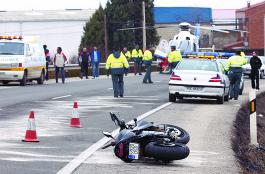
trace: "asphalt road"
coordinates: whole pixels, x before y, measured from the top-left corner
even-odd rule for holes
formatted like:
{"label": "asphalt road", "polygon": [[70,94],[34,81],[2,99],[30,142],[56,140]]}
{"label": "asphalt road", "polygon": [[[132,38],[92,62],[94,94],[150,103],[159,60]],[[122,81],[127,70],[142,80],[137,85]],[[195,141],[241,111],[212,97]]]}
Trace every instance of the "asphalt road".
{"label": "asphalt road", "polygon": [[[108,112],[119,112],[121,117],[128,121],[161,105],[168,102],[168,75],[163,75],[153,74],[154,84],[141,84],[143,76],[130,76],[125,78],[125,98],[114,99],[113,96],[111,80],[104,77],[94,80],[67,79],[66,84],[55,84],[53,80],[42,86],[33,84],[25,87],[15,86],[17,85],[0,86],[0,94],[1,98],[0,107],[0,119],[1,123],[0,128],[0,173],[17,173],[21,174],[50,173],[56,173],[69,162],[86,149],[103,137],[101,133],[102,130],[111,131],[117,128],[110,120]],[[222,105],[218,105],[214,100],[185,100],[176,102],[147,118],[155,122],[168,123],[174,123],[186,129],[191,135],[191,141],[189,144],[191,150],[191,154],[187,159],[175,162],[167,166],[162,165],[154,161],[138,162],[130,164],[125,164],[113,156],[112,149],[108,149],[104,151],[99,150],[88,159],[76,171],[76,173],[153,173],[172,173],[176,172],[185,173],[217,173],[238,173],[238,169],[230,146],[231,128],[236,111],[240,107],[240,103],[247,98],[247,93],[250,85],[247,80],[244,94],[239,101],[231,101]],[[35,112],[35,116],[39,143],[25,143],[21,142],[25,133],[27,125],[28,114],[31,110]],[[74,101],[78,101],[80,118],[83,127],[79,129],[70,127],[69,122]],[[264,82],[261,80],[261,88],[265,89]]]}
{"label": "asphalt road", "polygon": [[[119,112],[122,117],[127,121],[158,106],[168,101],[167,90],[168,75],[157,75],[153,78],[154,84],[142,84],[142,76],[130,76],[125,78],[125,98],[114,99],[111,80],[104,77],[94,80],[90,79],[88,80],[70,79],[64,84],[59,83],[55,84],[53,80],[42,86],[34,84],[23,87],[12,84],[8,86],[0,86],[0,94],[1,98],[0,107],[0,130],[1,134],[0,139],[0,169],[1,173],[18,173],[22,174],[39,173],[55,173],[72,159],[83,151],[92,144],[99,140],[102,136],[101,132],[104,130],[110,131],[116,129],[115,125],[110,121],[109,112]],[[38,136],[40,143],[24,143],[20,141],[24,137],[27,126],[28,113],[34,110]],[[74,101],[78,101],[80,118],[83,127],[79,129],[71,128],[69,124]]]}

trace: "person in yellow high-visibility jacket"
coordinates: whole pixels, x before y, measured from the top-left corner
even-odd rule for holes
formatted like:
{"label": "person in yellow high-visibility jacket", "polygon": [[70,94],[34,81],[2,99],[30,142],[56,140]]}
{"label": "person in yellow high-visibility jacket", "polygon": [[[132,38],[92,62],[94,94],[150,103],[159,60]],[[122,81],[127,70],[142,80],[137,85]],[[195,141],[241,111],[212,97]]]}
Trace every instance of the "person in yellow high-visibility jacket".
{"label": "person in yellow high-visibility jacket", "polygon": [[182,55],[181,55],[180,51],[176,51],[176,47],[175,46],[171,46],[171,51],[168,55],[168,60],[170,68],[170,74],[171,72],[172,74],[173,70],[182,59]]}
{"label": "person in yellow high-visibility jacket", "polygon": [[151,51],[147,49],[144,52],[143,58],[143,62],[145,66],[146,70],[145,77],[144,75],[143,83],[153,83],[151,79],[152,63],[153,56]]}
{"label": "person in yellow high-visibility jacket", "polygon": [[233,99],[238,100],[239,93],[240,89],[240,85],[241,79],[243,72],[242,66],[246,64],[247,62],[247,61],[244,56],[243,58],[241,55],[241,52],[239,51],[237,51],[235,56],[230,57],[227,62],[225,70],[228,72],[228,76],[230,81],[230,99],[235,98]]}
{"label": "person in yellow high-visibility jacket", "polygon": [[132,50],[132,52],[131,56],[134,61],[135,65],[134,63],[134,70],[135,76],[138,72],[140,76],[141,74],[142,76],[141,70],[141,66],[143,62],[142,63],[143,54],[142,50],[138,48],[140,47],[137,45],[136,44],[135,49]]}
{"label": "person in yellow high-visibility jacket", "polygon": [[122,52],[126,58],[128,62],[131,58],[131,52],[126,48],[128,47],[124,47],[122,51]]}
{"label": "person in yellow high-visibility jacket", "polygon": [[126,58],[118,49],[114,49],[112,54],[109,55],[106,62],[107,75],[108,77],[111,72],[113,86],[114,94],[114,96],[115,98],[119,96],[122,97],[124,96],[124,82],[123,78],[124,74],[127,75],[129,66],[128,62]]}

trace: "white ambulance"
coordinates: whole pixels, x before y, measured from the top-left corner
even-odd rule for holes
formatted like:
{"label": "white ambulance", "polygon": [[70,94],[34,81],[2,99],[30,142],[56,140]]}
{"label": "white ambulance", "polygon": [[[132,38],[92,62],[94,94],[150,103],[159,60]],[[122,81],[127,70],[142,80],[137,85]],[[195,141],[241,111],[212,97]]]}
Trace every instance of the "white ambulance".
{"label": "white ambulance", "polygon": [[37,80],[38,84],[43,84],[45,77],[45,70],[46,62],[44,53],[43,49],[38,40],[38,37],[30,36],[26,37],[6,36],[0,36],[0,81],[5,85],[12,81],[19,81],[21,86],[25,86],[28,81]]}

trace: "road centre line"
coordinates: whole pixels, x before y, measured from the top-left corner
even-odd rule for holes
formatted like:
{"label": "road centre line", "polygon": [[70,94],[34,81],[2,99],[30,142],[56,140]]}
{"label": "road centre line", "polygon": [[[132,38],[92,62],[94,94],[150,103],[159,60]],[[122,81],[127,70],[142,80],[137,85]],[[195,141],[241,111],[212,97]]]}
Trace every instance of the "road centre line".
{"label": "road centre line", "polygon": [[63,95],[65,96],[61,96],[52,98],[52,100],[54,100],[64,98],[71,97],[73,95]]}
{"label": "road centre line", "polygon": [[[92,145],[84,151],[78,156],[71,161],[65,166],[56,173],[58,174],[70,174],[76,170],[80,165],[94,153],[109,141],[112,139],[105,137],[103,137],[103,138],[96,142],[96,143]],[[143,114],[137,117],[137,120],[140,121],[149,116],[170,105],[173,104],[170,102],[168,102],[158,107]],[[112,134],[114,137],[118,135],[119,131],[119,128],[112,132]],[[135,122],[132,120],[127,123],[128,124],[132,124]]]}

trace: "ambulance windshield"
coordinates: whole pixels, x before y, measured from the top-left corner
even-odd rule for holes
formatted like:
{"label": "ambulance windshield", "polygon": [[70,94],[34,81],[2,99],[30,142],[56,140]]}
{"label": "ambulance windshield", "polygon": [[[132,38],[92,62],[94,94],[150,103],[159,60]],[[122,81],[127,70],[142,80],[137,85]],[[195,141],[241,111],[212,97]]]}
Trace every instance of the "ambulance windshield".
{"label": "ambulance windshield", "polygon": [[23,55],[24,53],[24,45],[23,43],[11,42],[0,42],[0,55]]}

